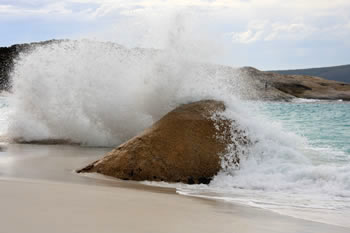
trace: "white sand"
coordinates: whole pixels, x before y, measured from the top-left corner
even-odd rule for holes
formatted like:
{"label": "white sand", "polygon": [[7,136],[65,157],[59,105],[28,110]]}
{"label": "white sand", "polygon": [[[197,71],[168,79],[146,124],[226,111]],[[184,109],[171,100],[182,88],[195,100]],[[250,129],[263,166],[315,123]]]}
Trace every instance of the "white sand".
{"label": "white sand", "polygon": [[247,232],[262,233],[266,232],[295,233],[323,233],[350,232],[349,229],[297,219],[279,215],[259,209],[235,205],[219,201],[212,201],[176,195],[174,189],[169,189],[150,187],[133,182],[95,180],[87,177],[82,177],[70,172],[73,168],[86,162],[96,159],[104,149],[91,149],[71,147],[27,146],[18,146],[12,145],[7,152],[0,153],[0,204],[0,233],[99,233],[116,232],[127,233],[135,232],[164,233],[169,232],[202,233],[213,232],[218,233],[233,232],[242,233]]}

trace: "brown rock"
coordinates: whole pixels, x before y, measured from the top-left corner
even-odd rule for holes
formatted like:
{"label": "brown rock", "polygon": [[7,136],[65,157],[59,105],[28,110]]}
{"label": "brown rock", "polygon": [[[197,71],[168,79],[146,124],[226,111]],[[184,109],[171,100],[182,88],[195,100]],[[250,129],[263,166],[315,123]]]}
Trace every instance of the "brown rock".
{"label": "brown rock", "polygon": [[[95,172],[114,177],[126,180],[133,180],[142,181],[142,180],[193,183],[209,183],[211,179],[221,168],[221,158],[226,152],[227,146],[230,142],[234,149],[237,143],[244,145],[249,142],[239,129],[231,130],[235,126],[235,122],[220,118],[220,120],[213,120],[212,115],[225,110],[225,106],[222,102],[210,100],[206,100],[183,105],[170,112],[152,126],[141,134],[131,139],[109,153],[103,158],[78,171],[79,172]],[[237,165],[239,162],[239,157],[236,153],[236,157],[228,161]],[[230,132],[234,132],[237,136],[233,142]]]}
{"label": "brown rock", "polygon": [[[247,82],[249,82],[250,86],[254,88],[253,92],[248,92],[249,96],[246,98],[251,99],[274,100],[282,100],[289,101],[296,97],[299,98],[312,99],[335,100],[341,99],[345,101],[350,101],[350,84],[324,79],[319,77],[315,77],[303,75],[286,75],[270,72],[264,72],[251,67],[244,67],[239,70],[245,77]],[[252,96],[252,93],[257,96]]]}

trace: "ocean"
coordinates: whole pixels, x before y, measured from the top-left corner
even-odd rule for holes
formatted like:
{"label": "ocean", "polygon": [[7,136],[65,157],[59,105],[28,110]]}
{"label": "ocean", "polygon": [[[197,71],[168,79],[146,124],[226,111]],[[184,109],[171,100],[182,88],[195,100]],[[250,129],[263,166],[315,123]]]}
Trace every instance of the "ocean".
{"label": "ocean", "polygon": [[[324,101],[306,102],[299,100],[293,103],[253,103],[255,111],[259,111],[270,121],[292,134],[291,140],[296,139],[295,150],[300,151],[297,157],[290,156],[296,152],[278,154],[281,149],[271,149],[275,154],[251,154],[245,159],[241,161],[241,168],[233,173],[227,173],[223,172],[216,176],[209,185],[191,185],[144,182],[153,185],[176,187],[179,194],[220,200],[267,209],[282,214],[304,219],[343,226],[350,226],[347,220],[350,216],[350,104],[345,102],[328,102]],[[1,136],[6,138],[8,127],[10,108],[7,97],[0,97],[0,108]]]}
{"label": "ocean", "polygon": [[[13,87],[12,94],[0,97],[0,134],[2,139],[19,138],[26,141],[52,139],[64,139],[79,143],[87,147],[109,147],[116,146],[140,132],[162,117],[167,112],[180,104],[203,99],[216,99],[224,101],[227,108],[223,115],[237,122],[253,143],[241,157],[240,167],[227,167],[217,174],[209,185],[191,185],[144,182],[153,185],[176,187],[178,194],[219,200],[266,209],[285,215],[337,225],[349,227],[350,207],[350,104],[346,102],[297,99],[293,102],[267,102],[243,100],[238,93],[254,93],[240,73],[222,71],[221,66],[213,67],[196,62],[184,55],[184,51],[176,52],[172,50],[150,55],[144,52],[103,44],[84,42],[68,42],[54,44],[35,49],[29,53],[22,54],[16,62],[12,75]],[[230,157],[233,151],[224,156]]]}
{"label": "ocean", "polygon": [[[289,134],[293,147],[283,151],[279,146],[269,141],[267,147],[271,146],[277,148],[269,148],[270,152],[264,153],[260,151],[252,152],[242,163],[241,169],[231,174],[224,172],[216,176],[209,186],[200,185],[196,187],[188,186],[178,187],[178,194],[217,199],[267,209],[282,214],[315,221],[343,226],[350,226],[348,222],[350,215],[350,104],[345,102],[312,101],[299,99],[291,103],[260,103],[255,106],[271,123],[276,124],[285,132]],[[265,131],[274,130],[266,127]]]}

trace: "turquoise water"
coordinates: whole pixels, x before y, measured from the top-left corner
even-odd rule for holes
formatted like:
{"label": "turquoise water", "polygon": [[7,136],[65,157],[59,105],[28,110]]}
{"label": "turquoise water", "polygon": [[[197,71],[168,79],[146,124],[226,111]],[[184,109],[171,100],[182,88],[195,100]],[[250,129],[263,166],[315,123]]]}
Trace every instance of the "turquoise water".
{"label": "turquoise water", "polygon": [[332,102],[320,101],[306,102],[301,99],[290,103],[265,102],[261,103],[248,103],[247,107],[251,112],[252,118],[247,120],[250,130],[250,136],[257,139],[247,158],[241,160],[241,169],[231,172],[221,172],[215,177],[208,187],[201,186],[195,187],[179,187],[178,192],[184,195],[218,199],[268,209],[286,215],[316,221],[350,227],[348,220],[350,216],[350,104],[346,102]]}
{"label": "turquoise water", "polygon": [[327,162],[340,162],[350,161],[350,104],[346,102],[323,102],[306,103],[266,103],[260,106],[261,111],[271,119],[281,122],[286,129],[299,135],[304,137],[308,140],[308,144],[313,147],[314,150],[319,150],[322,154],[323,157],[319,157],[319,159],[329,160]]}

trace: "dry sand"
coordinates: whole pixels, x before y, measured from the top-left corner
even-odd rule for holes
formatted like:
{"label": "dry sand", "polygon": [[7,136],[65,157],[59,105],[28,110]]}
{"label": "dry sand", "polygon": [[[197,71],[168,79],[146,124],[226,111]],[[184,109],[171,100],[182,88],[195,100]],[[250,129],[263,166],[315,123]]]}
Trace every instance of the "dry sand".
{"label": "dry sand", "polygon": [[108,150],[104,148],[98,149],[63,146],[52,146],[10,145],[7,151],[0,153],[0,233],[95,233],[119,232],[123,233],[136,232],[163,233],[167,232],[204,233],[244,232],[257,233],[271,232],[292,233],[323,233],[350,232],[349,229],[282,216],[265,210],[237,205],[218,201],[193,198],[177,195],[174,189],[150,187],[134,182],[126,182],[111,180],[99,180],[74,174],[71,170],[94,160]]}

